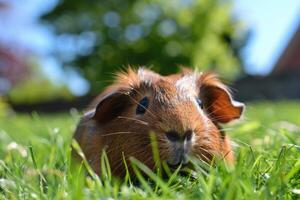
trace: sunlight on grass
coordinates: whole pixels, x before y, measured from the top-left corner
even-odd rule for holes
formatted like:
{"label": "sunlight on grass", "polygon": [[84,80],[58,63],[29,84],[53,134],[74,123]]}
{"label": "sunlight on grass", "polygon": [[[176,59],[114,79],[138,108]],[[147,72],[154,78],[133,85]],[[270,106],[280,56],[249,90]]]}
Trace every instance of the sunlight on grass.
{"label": "sunlight on grass", "polygon": [[[87,163],[75,167],[71,163],[71,151],[72,135],[80,115],[73,112],[54,115],[39,115],[35,113],[31,115],[11,115],[0,120],[0,199],[97,199],[101,198],[112,199],[235,199],[296,199],[300,197],[300,117],[299,113],[300,103],[294,102],[267,103],[249,104],[243,121],[226,126],[235,146],[236,162],[235,168],[230,168],[221,162],[214,167],[204,166],[201,162],[194,160],[195,169],[192,174],[181,176],[178,170],[173,173],[169,179],[165,179],[159,174],[153,172],[142,163],[135,159],[130,159],[139,183],[135,183],[128,177],[122,181],[112,177],[106,157],[100,158],[106,164],[102,166],[104,173],[99,179],[90,169],[86,171]],[[147,174],[149,178],[145,178],[142,174]]]}

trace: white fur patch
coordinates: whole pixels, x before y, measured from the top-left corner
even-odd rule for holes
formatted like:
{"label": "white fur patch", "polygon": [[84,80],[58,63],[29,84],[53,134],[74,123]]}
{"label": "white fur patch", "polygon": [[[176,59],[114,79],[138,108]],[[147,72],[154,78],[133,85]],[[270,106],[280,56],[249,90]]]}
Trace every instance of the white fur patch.
{"label": "white fur patch", "polygon": [[175,86],[176,87],[179,100],[190,100],[196,97],[197,96],[196,92],[197,90],[196,85],[196,81],[198,76],[195,72],[194,74],[191,74],[183,76],[183,77],[176,81]]}
{"label": "white fur patch", "polygon": [[138,75],[139,79],[147,85],[151,85],[152,83],[153,78],[154,74],[150,73],[149,71],[142,67],[141,66],[138,70]]}

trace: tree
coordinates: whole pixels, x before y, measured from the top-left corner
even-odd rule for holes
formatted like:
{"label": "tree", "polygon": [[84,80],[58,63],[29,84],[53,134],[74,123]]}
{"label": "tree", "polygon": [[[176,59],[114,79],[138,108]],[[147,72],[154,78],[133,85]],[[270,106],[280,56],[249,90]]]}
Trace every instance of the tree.
{"label": "tree", "polygon": [[127,65],[148,65],[160,73],[165,74],[178,71],[179,65],[196,67],[201,70],[206,69],[213,69],[228,78],[233,78],[242,71],[242,62],[240,58],[240,51],[246,41],[245,32],[241,27],[238,20],[233,17],[231,11],[231,2],[222,0],[172,0],[168,1],[160,0],[111,0],[107,1],[83,0],[61,0],[54,10],[43,16],[43,20],[52,24],[55,28],[57,34],[58,46],[56,53],[57,57],[67,65],[77,68],[91,83],[92,91],[96,92],[107,84],[107,76]]}

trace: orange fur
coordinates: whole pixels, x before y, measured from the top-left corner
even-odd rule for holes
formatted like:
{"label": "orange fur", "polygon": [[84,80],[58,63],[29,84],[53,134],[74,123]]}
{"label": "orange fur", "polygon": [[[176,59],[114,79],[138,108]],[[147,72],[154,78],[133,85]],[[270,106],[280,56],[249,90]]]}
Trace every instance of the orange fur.
{"label": "orange fur", "polygon": [[[149,135],[151,133],[155,133],[158,143],[159,156],[162,160],[166,160],[170,156],[172,149],[169,142],[166,137],[166,132],[171,131],[175,131],[182,136],[188,130],[192,130],[194,135],[192,145],[190,149],[189,154],[210,163],[214,156],[222,157],[230,163],[233,163],[234,158],[229,139],[219,127],[219,123],[226,123],[232,120],[240,117],[244,106],[241,104],[234,105],[228,90],[219,80],[214,74],[199,74],[185,69],[182,73],[166,76],[162,76],[146,69],[134,70],[129,68],[127,72],[122,72],[117,74],[115,82],[100,94],[92,104],[95,110],[83,117],[78,125],[74,138],[78,141],[88,161],[96,173],[100,175],[100,159],[102,150],[105,149],[109,159],[111,168],[114,175],[121,177],[125,176],[125,167],[123,161],[123,155],[129,164],[129,157],[134,157],[142,162],[152,169],[155,167]],[[144,115],[136,115],[135,111],[138,103],[146,95],[149,99],[149,107]],[[200,96],[204,105],[203,112],[197,108],[193,99]]]}

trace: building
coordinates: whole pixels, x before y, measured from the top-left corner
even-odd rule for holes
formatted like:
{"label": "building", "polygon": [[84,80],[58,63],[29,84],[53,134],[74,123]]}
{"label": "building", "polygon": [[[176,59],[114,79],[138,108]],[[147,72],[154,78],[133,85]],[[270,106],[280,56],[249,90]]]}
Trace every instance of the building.
{"label": "building", "polygon": [[8,48],[2,45],[0,45],[0,95],[5,93],[8,92],[11,87],[17,84],[26,78],[29,74],[29,68],[27,62],[27,55],[18,51],[15,49]]}
{"label": "building", "polygon": [[300,72],[300,24],[298,28],[298,29],[292,38],[284,51],[279,58],[274,67],[272,73],[272,75],[278,75],[284,73],[296,72]]}
{"label": "building", "polygon": [[273,100],[296,99],[300,99],[300,24],[298,29],[295,33],[282,53],[274,66],[272,71],[269,75],[265,76],[248,76],[236,81],[234,87],[237,91],[237,95],[238,99],[243,101],[264,100]]}

